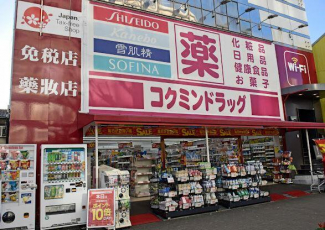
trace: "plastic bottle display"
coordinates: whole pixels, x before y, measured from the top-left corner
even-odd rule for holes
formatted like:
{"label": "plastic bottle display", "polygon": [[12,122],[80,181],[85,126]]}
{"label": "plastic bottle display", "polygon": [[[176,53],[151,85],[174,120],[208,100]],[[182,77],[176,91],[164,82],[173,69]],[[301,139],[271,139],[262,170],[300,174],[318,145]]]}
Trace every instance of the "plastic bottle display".
{"label": "plastic bottle display", "polygon": [[84,177],[85,164],[84,159],[84,153],[79,151],[59,151],[55,151],[49,152],[45,156],[45,175],[44,180],[48,182],[73,182],[82,180]]}

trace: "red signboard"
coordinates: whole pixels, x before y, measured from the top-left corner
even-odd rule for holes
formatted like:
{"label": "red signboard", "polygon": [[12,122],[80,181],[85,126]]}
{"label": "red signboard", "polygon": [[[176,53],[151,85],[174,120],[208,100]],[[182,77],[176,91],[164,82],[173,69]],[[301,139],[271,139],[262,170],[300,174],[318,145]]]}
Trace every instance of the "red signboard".
{"label": "red signboard", "polygon": [[317,78],[314,60],[313,53],[277,45],[275,45],[279,72],[281,89],[282,88],[306,84],[312,84],[317,83]]}
{"label": "red signboard", "polygon": [[115,198],[114,189],[97,189],[95,190],[89,190],[88,193],[88,204],[87,227],[90,228],[96,228],[101,227],[110,228],[114,228],[115,224]]}

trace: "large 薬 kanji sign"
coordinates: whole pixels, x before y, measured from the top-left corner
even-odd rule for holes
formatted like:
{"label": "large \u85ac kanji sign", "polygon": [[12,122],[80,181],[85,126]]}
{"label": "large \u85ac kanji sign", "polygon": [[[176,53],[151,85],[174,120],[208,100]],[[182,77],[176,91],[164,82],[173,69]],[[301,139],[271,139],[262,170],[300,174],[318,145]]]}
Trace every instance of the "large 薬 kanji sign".
{"label": "large \u85ac kanji sign", "polygon": [[84,64],[86,71],[83,80],[84,88],[87,92],[84,98],[83,110],[92,114],[110,114],[139,115],[179,117],[179,115],[194,117],[205,117],[209,119],[232,117],[234,119],[260,119],[283,120],[283,114],[274,44],[269,43],[197,26],[136,12],[120,9],[116,7],[93,3],[89,3],[88,7],[87,50],[89,58]]}

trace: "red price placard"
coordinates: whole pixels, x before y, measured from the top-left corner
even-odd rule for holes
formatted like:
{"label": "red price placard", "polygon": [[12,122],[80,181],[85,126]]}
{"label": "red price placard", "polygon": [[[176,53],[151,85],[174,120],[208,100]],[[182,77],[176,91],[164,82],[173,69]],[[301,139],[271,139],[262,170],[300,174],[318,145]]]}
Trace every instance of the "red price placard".
{"label": "red price placard", "polygon": [[114,228],[115,226],[115,199],[114,189],[93,189],[88,191],[88,204],[87,227],[90,228],[99,228],[97,227]]}

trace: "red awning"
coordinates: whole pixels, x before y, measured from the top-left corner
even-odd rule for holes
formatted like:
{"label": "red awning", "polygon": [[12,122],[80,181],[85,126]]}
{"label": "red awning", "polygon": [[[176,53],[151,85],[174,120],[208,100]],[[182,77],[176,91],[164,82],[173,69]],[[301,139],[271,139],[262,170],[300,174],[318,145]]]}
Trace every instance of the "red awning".
{"label": "red awning", "polygon": [[125,125],[139,125],[172,126],[196,126],[217,127],[240,128],[275,128],[295,130],[304,129],[325,129],[325,123],[303,122],[281,121],[273,120],[275,121],[267,121],[262,119],[250,120],[242,120],[220,119],[221,120],[213,119],[202,119],[176,118],[163,118],[155,117],[119,116],[89,115],[88,119],[87,123],[94,122],[98,124]]}

